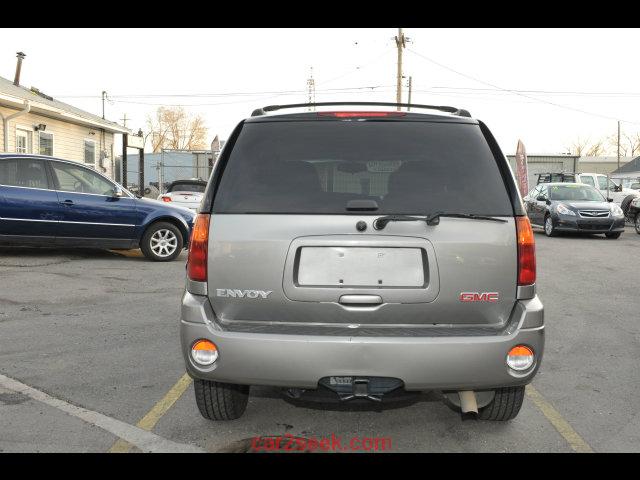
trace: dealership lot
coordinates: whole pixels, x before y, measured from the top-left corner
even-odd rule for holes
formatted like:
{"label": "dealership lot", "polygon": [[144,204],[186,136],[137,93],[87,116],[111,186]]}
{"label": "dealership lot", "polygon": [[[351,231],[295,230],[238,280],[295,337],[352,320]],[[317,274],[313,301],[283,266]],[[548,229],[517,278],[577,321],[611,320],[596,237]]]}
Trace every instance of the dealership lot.
{"label": "dealership lot", "polygon": [[[348,446],[350,438],[391,438],[391,451],[486,452],[539,451],[640,451],[640,418],[637,406],[640,384],[636,366],[640,360],[637,274],[640,266],[640,237],[629,227],[619,240],[608,240],[601,236],[547,238],[537,231],[538,291],[545,305],[547,340],[545,358],[518,418],[507,424],[464,421],[432,392],[397,405],[379,406],[320,405],[283,399],[278,389],[253,388],[246,414],[234,422],[212,423],[202,418],[196,408],[192,386],[183,379],[184,367],[179,344],[178,314],[187,254],[168,264],[150,262],[135,254],[87,250],[48,250],[0,248],[0,374],[10,379],[0,384],[0,451],[141,451],[138,447],[118,440],[124,424],[135,425],[141,422],[141,430],[151,430],[157,439],[207,451],[242,450],[250,437],[289,434],[306,438],[341,437]],[[98,422],[67,414],[52,402],[47,404],[6,385],[13,379],[70,406],[80,407],[113,420],[112,430],[101,428]]]}

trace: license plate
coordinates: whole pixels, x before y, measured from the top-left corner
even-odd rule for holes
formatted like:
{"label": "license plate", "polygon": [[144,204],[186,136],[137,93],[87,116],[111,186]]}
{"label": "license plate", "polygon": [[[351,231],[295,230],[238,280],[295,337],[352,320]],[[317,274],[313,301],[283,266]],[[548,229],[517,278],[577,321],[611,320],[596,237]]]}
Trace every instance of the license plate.
{"label": "license plate", "polygon": [[423,287],[425,283],[425,262],[421,248],[354,247],[302,247],[298,268],[297,284],[303,286],[350,287]]}
{"label": "license plate", "polygon": [[329,381],[330,385],[351,385],[352,383],[353,377],[343,377],[331,376],[330,378],[329,376]]}

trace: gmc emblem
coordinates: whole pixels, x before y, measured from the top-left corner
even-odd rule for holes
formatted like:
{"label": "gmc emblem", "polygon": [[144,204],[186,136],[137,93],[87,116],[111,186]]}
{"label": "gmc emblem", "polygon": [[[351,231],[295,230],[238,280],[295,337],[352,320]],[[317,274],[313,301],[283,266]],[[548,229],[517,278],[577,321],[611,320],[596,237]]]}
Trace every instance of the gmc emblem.
{"label": "gmc emblem", "polygon": [[486,292],[482,293],[474,292],[461,292],[459,298],[460,302],[489,302],[494,303],[498,301],[499,297],[499,292]]}

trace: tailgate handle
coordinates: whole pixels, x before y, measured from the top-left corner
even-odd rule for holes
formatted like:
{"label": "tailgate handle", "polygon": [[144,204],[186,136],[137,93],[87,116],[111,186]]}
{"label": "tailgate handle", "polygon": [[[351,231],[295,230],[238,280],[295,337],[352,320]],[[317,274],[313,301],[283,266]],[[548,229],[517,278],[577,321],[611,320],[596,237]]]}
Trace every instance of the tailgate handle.
{"label": "tailgate handle", "polygon": [[377,295],[372,295],[355,294],[351,295],[342,295],[339,300],[339,304],[360,305],[365,306],[367,305],[382,304],[383,302],[381,297]]}

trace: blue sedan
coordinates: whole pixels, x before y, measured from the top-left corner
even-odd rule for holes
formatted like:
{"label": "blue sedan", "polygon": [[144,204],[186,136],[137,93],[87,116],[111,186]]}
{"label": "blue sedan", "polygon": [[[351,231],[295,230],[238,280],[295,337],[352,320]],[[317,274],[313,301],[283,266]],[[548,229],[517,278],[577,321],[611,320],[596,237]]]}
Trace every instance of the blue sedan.
{"label": "blue sedan", "polygon": [[0,245],[73,246],[112,249],[140,248],[146,257],[155,261],[169,261],[177,258],[182,249],[187,247],[195,215],[188,209],[149,199],[136,197],[116,183],[96,171],[77,162],[66,161],[45,156],[21,154],[0,154]]}

